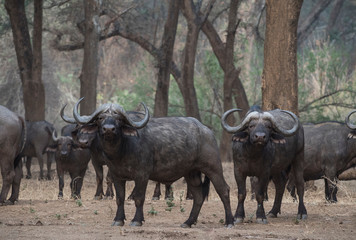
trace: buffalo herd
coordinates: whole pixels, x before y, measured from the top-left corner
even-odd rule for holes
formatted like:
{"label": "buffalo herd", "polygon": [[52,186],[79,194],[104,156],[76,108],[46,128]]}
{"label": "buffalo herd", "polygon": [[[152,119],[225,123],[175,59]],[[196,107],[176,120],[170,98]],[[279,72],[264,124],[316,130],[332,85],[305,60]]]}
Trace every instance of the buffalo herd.
{"label": "buffalo herd", "polygon": [[[310,180],[325,179],[325,197],[327,201],[336,202],[337,180],[342,173],[356,167],[356,126],[350,122],[350,117],[356,110],[349,113],[344,123],[334,122],[326,122],[315,124],[302,124],[293,112],[277,109],[263,112],[258,106],[251,107],[239,125],[232,126],[227,123],[227,118],[241,109],[232,109],[224,113],[221,119],[222,128],[232,135],[232,149],[235,179],[238,187],[238,204],[234,215],[230,203],[230,188],[225,180],[217,142],[212,131],[196,119],[191,117],[168,117],[156,118],[150,117],[148,108],[142,102],[143,112],[126,111],[121,105],[111,103],[103,104],[90,115],[80,115],[78,109],[81,99],[74,105],[72,117],[66,116],[63,107],[60,113],[63,120],[68,123],[62,130],[59,137],[52,124],[45,121],[29,122],[1,105],[0,108],[0,144],[2,184],[0,199],[0,205],[13,204],[18,200],[22,171],[22,158],[26,159],[27,178],[31,178],[31,158],[35,157],[39,160],[40,170],[40,179],[50,179],[51,163],[55,160],[59,182],[58,198],[63,198],[64,172],[68,172],[71,178],[71,198],[79,198],[88,164],[91,159],[96,173],[97,188],[94,199],[113,198],[115,189],[117,209],[112,226],[124,226],[126,217],[124,205],[126,181],[134,181],[135,186],[129,198],[135,202],[136,211],[130,223],[131,226],[142,226],[144,219],[143,209],[148,181],[152,180],[166,185],[166,197],[169,197],[169,185],[183,177],[186,182],[193,201],[189,217],[181,226],[185,228],[195,224],[204,201],[208,196],[211,182],[222,201],[225,213],[225,227],[231,227],[235,224],[243,222],[245,217],[244,203],[246,196],[246,180],[248,176],[255,179],[253,186],[257,203],[256,219],[257,223],[267,223],[267,217],[276,217],[281,211],[282,198],[286,187],[295,199],[298,195],[297,219],[307,219],[307,212],[304,202],[304,182]],[[267,185],[272,180],[276,190],[272,208],[266,215],[263,204],[267,191]],[[103,170],[104,164],[108,167],[106,192],[104,193],[103,181],[104,177]],[[44,154],[47,154],[47,175],[43,173]],[[11,187],[11,197],[6,199]],[[158,196],[156,187],[154,199]]]}

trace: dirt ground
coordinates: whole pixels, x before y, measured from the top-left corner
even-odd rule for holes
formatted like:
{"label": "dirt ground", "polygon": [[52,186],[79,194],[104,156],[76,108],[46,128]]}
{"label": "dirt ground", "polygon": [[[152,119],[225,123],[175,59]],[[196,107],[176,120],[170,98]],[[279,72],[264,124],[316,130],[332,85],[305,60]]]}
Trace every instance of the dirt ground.
{"label": "dirt ground", "polygon": [[[282,212],[276,219],[268,219],[268,224],[257,224],[255,220],[256,202],[250,200],[250,194],[245,203],[246,218],[243,224],[236,225],[231,229],[226,229],[223,224],[224,216],[223,206],[215,191],[214,186],[210,188],[209,200],[203,205],[197,224],[188,229],[183,229],[179,226],[188,218],[192,203],[192,200],[185,200],[186,186],[181,179],[173,185],[174,194],[173,207],[164,200],[152,201],[154,183],[150,182],[146,196],[144,211],[145,221],[142,227],[130,227],[129,222],[134,217],[135,207],[133,201],[127,200],[125,206],[127,220],[124,227],[112,227],[111,224],[116,212],[116,205],[115,200],[93,200],[96,186],[95,179],[95,173],[91,164],[85,177],[81,201],[69,199],[70,192],[69,185],[70,180],[68,174],[65,179],[64,200],[57,200],[58,188],[58,178],[53,170],[53,181],[38,181],[39,170],[37,165],[32,165],[33,179],[23,179],[21,183],[20,199],[14,206],[0,206],[0,239],[134,239],[340,239],[355,239],[356,233],[356,181],[339,182],[338,203],[334,204],[326,203],[324,199],[324,192],[323,181],[316,181],[317,190],[307,190],[305,194],[305,202],[308,213],[308,219],[301,221],[296,220],[297,204],[286,192],[283,199]],[[224,163],[224,172],[225,178],[231,188],[231,202],[234,214],[237,204],[237,190],[232,169],[232,163]],[[273,184],[270,184],[269,192],[270,200],[265,203],[266,212],[272,208],[274,194]],[[128,182],[127,191],[131,192],[133,184]]]}

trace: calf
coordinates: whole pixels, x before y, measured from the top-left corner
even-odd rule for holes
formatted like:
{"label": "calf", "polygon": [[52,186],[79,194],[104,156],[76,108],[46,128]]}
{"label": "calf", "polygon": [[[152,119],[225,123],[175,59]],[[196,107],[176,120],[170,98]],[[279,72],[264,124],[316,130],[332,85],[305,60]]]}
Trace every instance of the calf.
{"label": "calf", "polygon": [[90,154],[89,150],[81,148],[75,144],[70,136],[66,136],[56,137],[53,131],[52,137],[54,141],[54,145],[50,146],[48,150],[55,152],[55,157],[59,182],[59,191],[58,198],[63,198],[64,176],[64,172],[68,172],[71,178],[71,184],[70,182],[71,192],[71,198],[81,198],[80,194],[82,186],[85,173],[87,169],[88,163],[90,160]]}
{"label": "calf", "polygon": [[286,173],[292,170],[296,177],[297,188],[299,199],[298,213],[297,217],[303,219],[307,218],[307,212],[303,202],[304,190],[303,170],[304,154],[304,141],[303,128],[299,122],[298,118],[291,112],[277,109],[270,111],[262,111],[258,106],[254,106],[248,112],[240,125],[233,127],[229,126],[226,122],[226,118],[232,113],[241,109],[233,109],[224,113],[222,117],[222,127],[228,132],[234,134],[232,139],[233,143],[232,148],[233,154],[235,178],[238,186],[238,206],[234,218],[236,223],[242,223],[245,217],[244,202],[246,195],[246,176],[257,176],[257,182],[256,194],[257,206],[256,218],[258,223],[267,223],[266,217],[263,205],[263,200],[268,183],[271,178],[274,183],[276,188],[276,193],[274,203],[272,209],[269,213],[269,217],[276,217],[281,208],[281,204],[286,182]]}

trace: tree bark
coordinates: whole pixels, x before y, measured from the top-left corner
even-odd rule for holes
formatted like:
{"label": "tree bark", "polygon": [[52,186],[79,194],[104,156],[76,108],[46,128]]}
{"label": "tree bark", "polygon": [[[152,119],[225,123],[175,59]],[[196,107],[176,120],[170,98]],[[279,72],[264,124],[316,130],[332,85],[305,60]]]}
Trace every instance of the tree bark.
{"label": "tree bark", "polygon": [[184,0],[182,6],[182,11],[187,21],[188,29],[185,46],[183,52],[183,59],[181,71],[182,73],[181,80],[184,86],[182,94],[183,96],[186,113],[186,116],[194,117],[200,120],[200,116],[194,83],[194,79],[195,59],[197,48],[199,34],[201,27],[201,22],[200,18],[196,15],[194,3],[190,0]]}
{"label": "tree bark", "polygon": [[267,13],[266,16],[266,35],[264,45],[264,66],[262,80],[262,110],[271,110],[277,108],[288,110],[293,112],[298,115],[298,86],[297,63],[297,34],[298,20],[303,0],[266,0]]}
{"label": "tree bark", "polygon": [[92,113],[96,108],[96,98],[97,80],[99,64],[99,59],[98,54],[99,44],[100,30],[99,17],[101,5],[101,1],[93,0],[84,0],[85,16],[85,29],[84,52],[82,70],[80,77],[79,76],[81,85],[80,90],[80,97],[84,97],[85,101],[80,105],[81,114],[87,115]]}
{"label": "tree bark", "polygon": [[34,7],[35,11],[34,16],[34,28],[33,45],[35,53],[33,55],[26,14],[24,0],[5,0],[5,6],[10,18],[13,36],[13,40],[15,48],[23,90],[23,98],[25,110],[25,119],[31,121],[39,121],[45,119],[45,95],[41,77],[42,71],[42,53],[41,49],[42,45],[42,7],[43,3],[42,0],[38,0],[34,1]]}
{"label": "tree bark", "polygon": [[170,70],[172,62],[173,51],[178,21],[179,13],[179,9],[181,4],[181,0],[177,0],[173,1],[169,1],[168,13],[167,20],[165,24],[160,50],[161,56],[158,60],[159,62],[159,66],[157,80],[156,94],[155,96],[154,115],[156,117],[162,117],[167,116],[168,112],[168,99],[170,80]]}

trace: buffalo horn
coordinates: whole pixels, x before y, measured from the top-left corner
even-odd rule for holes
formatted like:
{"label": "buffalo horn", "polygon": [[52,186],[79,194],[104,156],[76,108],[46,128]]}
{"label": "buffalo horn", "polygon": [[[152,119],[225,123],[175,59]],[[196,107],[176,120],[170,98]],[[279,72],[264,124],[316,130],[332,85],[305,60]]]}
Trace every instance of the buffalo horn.
{"label": "buffalo horn", "polygon": [[59,138],[56,136],[56,132],[55,129],[52,133],[52,139],[56,142],[58,142]]}
{"label": "buffalo horn", "polygon": [[228,132],[230,133],[234,133],[239,131],[241,129],[245,128],[245,125],[250,121],[251,115],[252,114],[248,114],[245,118],[240,125],[233,127],[229,126],[226,122],[227,117],[232,113],[238,111],[243,111],[240,109],[232,109],[227,111],[226,111],[221,118],[221,124],[223,128],[224,129]]}
{"label": "buffalo horn", "polygon": [[348,128],[352,129],[350,130],[354,130],[356,129],[356,125],[352,124],[350,121],[350,119],[349,119],[352,114],[356,112],[356,110],[352,111],[347,115],[347,117],[345,118],[345,122]]}
{"label": "buffalo horn", "polygon": [[74,109],[73,110],[73,115],[77,123],[82,124],[87,124],[94,120],[97,116],[103,112],[104,112],[109,109],[111,104],[104,104],[95,110],[95,112],[88,116],[82,115],[84,116],[80,116],[80,115],[78,112],[78,107],[80,103],[84,98],[81,98],[75,105]]}
{"label": "buffalo horn", "polygon": [[61,110],[60,113],[61,118],[66,122],[72,124],[76,124],[76,120],[73,118],[71,118],[67,116],[64,114],[64,110],[67,105],[66,103]]}
{"label": "buffalo horn", "polygon": [[280,110],[281,112],[286,113],[292,117],[294,121],[294,125],[293,128],[289,129],[289,130],[281,128],[275,119],[270,113],[266,112],[265,113],[265,118],[269,119],[273,124],[276,131],[287,137],[291,136],[295,134],[299,127],[299,123],[298,118],[295,114],[289,111],[284,110]]}
{"label": "buffalo horn", "polygon": [[130,118],[126,112],[120,105],[116,104],[114,106],[114,110],[118,111],[125,119],[128,124],[133,127],[137,129],[143,128],[148,122],[150,117],[148,108],[146,106],[142,101],[141,103],[145,110],[145,114],[144,118],[140,121],[138,121],[136,122],[131,119]]}

